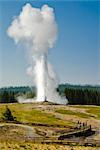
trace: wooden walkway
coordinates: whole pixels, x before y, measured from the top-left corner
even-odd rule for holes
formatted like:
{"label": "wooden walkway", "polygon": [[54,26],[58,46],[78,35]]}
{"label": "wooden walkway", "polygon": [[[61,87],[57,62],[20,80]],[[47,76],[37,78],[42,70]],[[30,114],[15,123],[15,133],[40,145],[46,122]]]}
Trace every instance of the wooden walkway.
{"label": "wooden walkway", "polygon": [[83,126],[80,128],[78,128],[73,131],[68,132],[61,134],[60,135],[58,138],[59,139],[63,139],[75,136],[78,137],[82,136],[86,136],[87,134],[91,134],[92,133],[91,126]]}

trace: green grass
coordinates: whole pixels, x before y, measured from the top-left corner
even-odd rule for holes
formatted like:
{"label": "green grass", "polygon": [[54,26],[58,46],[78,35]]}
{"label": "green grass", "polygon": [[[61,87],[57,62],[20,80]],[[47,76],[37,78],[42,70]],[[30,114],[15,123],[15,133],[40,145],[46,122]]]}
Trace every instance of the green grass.
{"label": "green grass", "polygon": [[93,108],[100,108],[100,106],[87,105],[70,105],[71,107],[78,108],[88,109]]}
{"label": "green grass", "polygon": [[92,106],[88,105],[78,105],[74,106],[70,106],[72,107],[85,109],[85,110],[88,114],[89,112],[92,117],[92,114],[95,115],[94,118],[99,119],[100,119],[100,106],[94,106],[90,105]]}
{"label": "green grass", "polygon": [[87,112],[92,114],[96,115],[96,118],[99,119],[100,119],[100,107],[92,107],[88,109]]}
{"label": "green grass", "polygon": [[[61,125],[72,126],[73,124],[72,122],[68,121],[64,121],[57,118],[55,118],[55,116],[51,114],[47,113],[44,112],[40,110],[34,109],[32,107],[33,104],[8,104],[7,106],[9,107],[12,112],[13,116],[16,117],[17,121],[19,121],[23,123],[39,123],[53,125]],[[5,110],[5,105],[0,105],[0,119],[2,116],[2,114]]]}
{"label": "green grass", "polygon": [[56,112],[59,113],[64,114],[77,116],[83,118],[89,118],[91,116],[89,115],[84,113],[72,111],[70,110],[61,109],[57,109]]}

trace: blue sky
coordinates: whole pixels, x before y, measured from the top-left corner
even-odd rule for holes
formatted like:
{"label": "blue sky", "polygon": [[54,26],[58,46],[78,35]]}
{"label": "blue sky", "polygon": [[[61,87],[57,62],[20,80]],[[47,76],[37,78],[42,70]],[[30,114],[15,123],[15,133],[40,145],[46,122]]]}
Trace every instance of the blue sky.
{"label": "blue sky", "polygon": [[100,84],[100,63],[99,59],[100,59],[99,30],[99,19],[100,12],[99,8],[100,4],[99,1],[70,1],[64,0],[66,1],[60,1],[55,0],[49,1],[43,0],[36,2],[36,0],[30,1],[26,1],[22,0],[23,1],[11,0],[13,1],[7,0],[0,0],[0,87],[5,86],[32,85],[32,81],[28,75],[26,74],[26,70],[29,65],[28,57],[25,49],[15,45],[14,41],[8,37],[6,31],[12,21],[13,17],[19,15],[23,5],[24,5],[28,2],[31,3],[32,6],[40,8],[43,4],[47,4],[55,9],[56,21],[58,25],[58,39],[54,48],[49,51],[49,55],[48,57],[60,79],[60,83],[84,84],[90,84],[94,85],[96,84]]}

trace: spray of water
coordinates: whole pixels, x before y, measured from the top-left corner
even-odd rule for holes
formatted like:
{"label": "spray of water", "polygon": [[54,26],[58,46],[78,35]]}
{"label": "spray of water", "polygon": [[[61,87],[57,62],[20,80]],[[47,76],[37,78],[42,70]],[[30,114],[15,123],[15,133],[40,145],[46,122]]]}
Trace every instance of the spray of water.
{"label": "spray of water", "polygon": [[66,104],[67,102],[65,99],[60,97],[56,91],[56,89],[58,86],[58,80],[56,74],[55,74],[51,65],[47,60],[47,58],[48,50],[53,47],[55,42],[57,38],[57,25],[55,21],[55,17],[53,8],[52,8],[47,5],[43,5],[41,9],[32,7],[28,2],[22,9],[18,17],[14,18],[14,19],[11,24],[7,31],[9,37],[13,38],[16,44],[20,43],[20,42],[24,44],[28,43],[29,48],[32,61],[31,68],[30,66],[27,70],[28,74],[34,77],[34,81],[37,89],[37,96],[36,101],[45,101],[46,98],[47,100],[55,103]]}

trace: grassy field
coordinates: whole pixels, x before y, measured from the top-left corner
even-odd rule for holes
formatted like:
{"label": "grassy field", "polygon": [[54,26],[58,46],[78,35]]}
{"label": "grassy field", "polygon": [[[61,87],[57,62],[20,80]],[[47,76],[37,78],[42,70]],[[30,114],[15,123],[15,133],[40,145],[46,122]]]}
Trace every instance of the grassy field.
{"label": "grassy field", "polygon": [[96,115],[97,118],[100,119],[100,107],[93,107],[89,108],[86,112],[88,112],[88,113]]}
{"label": "grassy field", "polygon": [[0,149],[3,150],[100,150],[94,147],[90,147],[78,146],[70,146],[64,145],[50,144],[37,144],[24,142],[22,143],[7,143],[3,142],[5,143],[0,143]]}
{"label": "grassy field", "polygon": [[[26,149],[27,150],[99,150],[99,147],[90,147],[66,145],[48,144],[37,144],[32,142],[32,139],[37,136],[41,138],[47,137],[50,136],[55,136],[59,133],[64,131],[68,132],[74,129],[75,125],[76,127],[79,120],[82,123],[87,123],[87,125],[91,125],[93,129],[97,130],[97,133],[100,129],[100,107],[98,106],[72,106],[66,105],[68,106],[60,105],[53,105],[37,103],[29,104],[21,104],[15,103],[17,104],[7,104],[7,105],[11,111],[14,117],[16,117],[16,120],[20,122],[20,124],[10,123],[5,123],[2,119],[3,112],[5,112],[6,108],[6,104],[0,104],[0,150],[11,150],[13,149],[18,150],[22,150]],[[100,134],[96,134],[93,136],[88,137],[85,139],[99,140],[100,138]],[[42,126],[40,125],[38,124],[42,124]]]}
{"label": "grassy field", "polygon": [[90,105],[92,106],[84,105],[75,105],[77,106],[72,106],[72,107],[77,108],[81,109],[80,108],[84,109],[86,113],[88,113],[93,116],[93,114],[95,118],[96,117],[98,119],[100,119],[100,106],[96,106]]}
{"label": "grassy field", "polygon": [[[24,123],[39,123],[53,125],[72,125],[73,123],[69,121],[66,121],[56,118],[55,117],[53,114],[47,113],[41,110],[42,109],[36,109],[39,107],[35,108],[37,107],[34,108],[34,104],[10,104],[6,105],[7,106],[8,106],[11,111],[12,111],[14,117],[15,116],[17,120],[18,121]],[[5,104],[1,104],[3,105],[0,105],[0,116],[2,119],[2,114],[5,110],[6,109],[5,105]],[[36,104],[35,106],[37,106]]]}
{"label": "grassy field", "polygon": [[58,113],[70,115],[79,116],[77,117],[88,118],[92,116],[85,113],[72,111],[72,110],[59,109],[55,111]]}
{"label": "grassy field", "polygon": [[46,144],[37,144],[24,142],[22,143],[18,142],[20,143],[11,143],[5,142],[7,143],[4,142],[2,143],[0,143],[0,149],[3,150],[99,150],[99,148],[91,147],[78,146],[74,146],[60,145],[54,144],[56,145],[48,144],[50,145]]}

